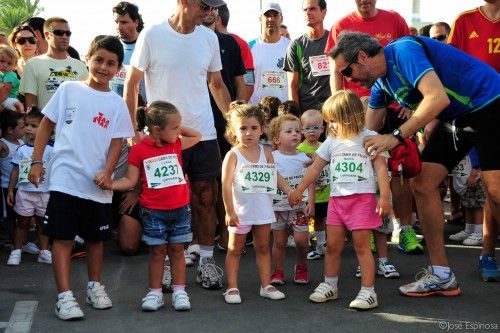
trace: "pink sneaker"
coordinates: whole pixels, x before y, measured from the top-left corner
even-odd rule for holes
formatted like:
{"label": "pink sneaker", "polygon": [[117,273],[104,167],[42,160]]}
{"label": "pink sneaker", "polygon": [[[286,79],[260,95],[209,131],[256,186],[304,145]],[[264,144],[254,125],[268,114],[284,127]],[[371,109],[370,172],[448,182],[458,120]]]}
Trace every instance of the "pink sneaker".
{"label": "pink sneaker", "polygon": [[285,283],[285,279],[284,274],[282,270],[275,270],[275,271],[271,276],[271,284],[276,285],[284,285]]}
{"label": "pink sneaker", "polygon": [[308,270],[306,265],[296,265],[295,268],[294,282],[298,284],[308,284],[309,282]]}

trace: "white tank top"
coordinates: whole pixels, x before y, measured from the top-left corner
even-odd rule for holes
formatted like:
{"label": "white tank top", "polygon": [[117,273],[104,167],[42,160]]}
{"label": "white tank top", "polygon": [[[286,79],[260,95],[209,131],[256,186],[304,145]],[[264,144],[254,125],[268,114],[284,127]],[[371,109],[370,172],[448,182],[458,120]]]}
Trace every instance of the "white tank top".
{"label": "white tank top", "polygon": [[[1,138],[0,140],[8,147],[9,151],[8,155],[5,157],[0,159],[1,184],[1,187],[8,188],[10,176],[11,171],[13,167],[12,163],[11,163],[13,155],[17,148],[24,143],[22,140],[18,140],[21,144],[15,144],[10,142],[4,138]],[[16,187],[17,189],[17,184]]]}
{"label": "white tank top", "polygon": [[[260,225],[275,222],[275,217],[272,204],[272,194],[258,193],[243,193],[234,189],[238,186],[237,179],[238,173],[243,166],[252,163],[245,158],[239,151],[237,148],[234,147],[230,150],[235,153],[237,160],[236,167],[233,176],[233,185],[232,189],[234,209],[239,219],[240,225]],[[257,164],[266,164],[267,160],[262,145],[259,145],[260,149],[260,155]]]}

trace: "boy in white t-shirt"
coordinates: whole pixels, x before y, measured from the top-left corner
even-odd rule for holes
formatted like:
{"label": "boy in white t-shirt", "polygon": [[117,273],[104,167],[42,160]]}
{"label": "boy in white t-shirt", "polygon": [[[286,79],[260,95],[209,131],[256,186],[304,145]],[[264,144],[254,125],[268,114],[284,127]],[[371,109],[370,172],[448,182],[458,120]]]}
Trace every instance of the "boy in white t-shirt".
{"label": "boy in white t-shirt", "polygon": [[89,69],[89,76],[84,82],[63,82],[42,112],[45,116],[42,121],[36,139],[28,178],[36,187],[41,182],[43,174],[42,155],[52,130],[56,130],[55,135],[54,156],[48,167],[50,175],[49,184],[50,196],[43,222],[43,233],[53,238],[53,264],[57,287],[59,292],[55,313],[62,320],[80,319],[84,316],[70,289],[70,260],[73,241],[77,234],[86,240],[89,280],[87,285],[86,302],[96,309],[106,309],[111,307],[112,303],[100,282],[103,254],[103,240],[109,239],[111,231],[110,226],[112,191],[103,190],[98,186],[110,186],[111,176],[120,154],[122,138],[132,137],[134,133],[126,104],[121,97],[109,89],[109,82],[119,70],[123,61],[123,47],[118,38],[110,36],[97,36],[92,43],[86,58]]}

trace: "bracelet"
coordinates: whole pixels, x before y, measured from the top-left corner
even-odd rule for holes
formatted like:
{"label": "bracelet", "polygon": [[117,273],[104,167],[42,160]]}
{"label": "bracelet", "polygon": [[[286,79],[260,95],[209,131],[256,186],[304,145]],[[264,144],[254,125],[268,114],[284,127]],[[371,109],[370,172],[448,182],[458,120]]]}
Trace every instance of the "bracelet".
{"label": "bracelet", "polygon": [[32,160],[30,165],[33,166],[35,164],[43,164],[43,161],[41,160]]}

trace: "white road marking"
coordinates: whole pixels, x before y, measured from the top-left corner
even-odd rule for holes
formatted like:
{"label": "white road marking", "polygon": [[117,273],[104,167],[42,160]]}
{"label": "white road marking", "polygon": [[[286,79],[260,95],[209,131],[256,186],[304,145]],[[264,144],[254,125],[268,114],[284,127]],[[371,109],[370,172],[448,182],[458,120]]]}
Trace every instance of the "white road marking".
{"label": "white road marking", "polygon": [[17,301],[13,311],[4,333],[28,333],[30,332],[34,316],[38,305],[38,301]]}

